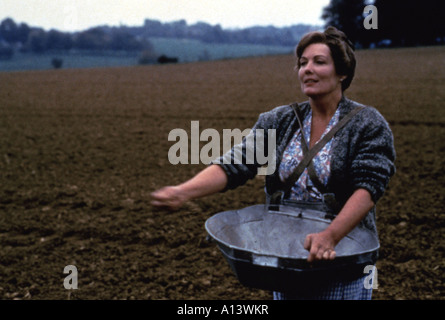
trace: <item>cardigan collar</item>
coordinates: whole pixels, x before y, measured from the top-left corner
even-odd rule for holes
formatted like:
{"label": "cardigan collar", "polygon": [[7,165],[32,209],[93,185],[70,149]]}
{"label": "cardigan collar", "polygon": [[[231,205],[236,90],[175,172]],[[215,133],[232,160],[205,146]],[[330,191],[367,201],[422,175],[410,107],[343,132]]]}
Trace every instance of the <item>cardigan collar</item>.
{"label": "cardigan collar", "polygon": [[[340,111],[339,119],[343,118],[346,115],[354,108],[353,102],[349,99],[343,95],[337,107]],[[302,113],[302,116],[305,117],[310,110],[310,105],[309,101],[305,101],[305,102],[299,104],[300,109]]]}

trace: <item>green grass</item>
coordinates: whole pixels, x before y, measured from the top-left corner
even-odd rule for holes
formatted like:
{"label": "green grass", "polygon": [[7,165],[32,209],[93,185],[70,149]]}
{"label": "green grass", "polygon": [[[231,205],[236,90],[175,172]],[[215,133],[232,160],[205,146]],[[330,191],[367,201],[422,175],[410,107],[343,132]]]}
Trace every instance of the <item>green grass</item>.
{"label": "green grass", "polygon": [[[260,56],[282,54],[289,54],[294,48],[288,47],[242,44],[216,44],[204,43],[197,40],[158,38],[154,38],[149,41],[151,41],[158,56],[163,54],[179,58],[180,63],[194,62],[204,60],[216,60],[237,58],[253,56]],[[51,62],[53,58],[59,58],[63,60],[63,64],[62,68],[83,68],[106,67],[133,66],[138,64],[139,54],[136,53],[132,55],[112,54],[103,55],[82,53],[81,52],[71,53],[55,53],[33,54],[16,53],[11,60],[4,61],[0,60],[0,71],[44,70],[53,68]]]}

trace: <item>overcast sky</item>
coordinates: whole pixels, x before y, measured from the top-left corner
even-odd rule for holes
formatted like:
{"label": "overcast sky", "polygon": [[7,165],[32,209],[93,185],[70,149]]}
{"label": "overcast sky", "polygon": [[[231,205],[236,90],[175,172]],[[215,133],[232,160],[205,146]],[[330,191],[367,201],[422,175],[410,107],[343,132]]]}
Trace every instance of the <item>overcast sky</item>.
{"label": "overcast sky", "polygon": [[322,8],[329,4],[330,0],[119,0],[0,0],[0,21],[9,16],[17,23],[24,22],[31,26],[41,27],[47,30],[52,28],[62,31],[75,31],[84,30],[90,27],[106,24],[116,26],[121,24],[131,26],[141,26],[146,18],[168,22],[184,19],[189,25],[201,21],[214,25],[219,24],[224,28],[241,28],[256,25],[288,26],[301,23],[317,25],[323,25],[321,18]]}

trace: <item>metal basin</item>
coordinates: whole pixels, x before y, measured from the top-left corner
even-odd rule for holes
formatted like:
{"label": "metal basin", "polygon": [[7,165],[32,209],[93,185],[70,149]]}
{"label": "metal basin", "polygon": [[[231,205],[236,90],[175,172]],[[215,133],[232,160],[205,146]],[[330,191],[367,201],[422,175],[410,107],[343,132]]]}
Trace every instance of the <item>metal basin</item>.
{"label": "metal basin", "polygon": [[286,292],[293,292],[309,286],[316,287],[331,279],[334,274],[336,278],[356,278],[364,275],[363,270],[366,265],[375,264],[378,255],[379,243],[377,237],[367,229],[357,227],[338,243],[336,247],[336,259],[327,261],[307,262],[308,251],[304,249],[303,244],[307,234],[319,232],[325,229],[332,220],[325,219],[325,213],[317,210],[303,209],[282,205],[276,210],[271,210],[265,205],[256,205],[237,210],[221,212],[209,218],[205,223],[205,227],[211,239],[215,241],[240,282],[244,285],[257,288]]}

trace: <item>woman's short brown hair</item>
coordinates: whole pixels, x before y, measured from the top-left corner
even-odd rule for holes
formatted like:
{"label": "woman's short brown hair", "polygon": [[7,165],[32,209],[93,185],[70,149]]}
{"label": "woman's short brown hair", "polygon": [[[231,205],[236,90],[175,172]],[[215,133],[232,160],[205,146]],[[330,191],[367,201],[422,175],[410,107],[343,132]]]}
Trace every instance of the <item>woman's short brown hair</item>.
{"label": "woman's short brown hair", "polygon": [[301,39],[296,48],[297,64],[298,70],[300,67],[300,59],[305,49],[311,44],[322,43],[327,45],[330,49],[334,63],[336,72],[339,75],[347,76],[342,82],[342,91],[345,91],[350,85],[355,73],[356,61],[354,53],[354,46],[344,33],[334,27],[329,27],[323,32],[319,32],[317,31],[308,33]]}

